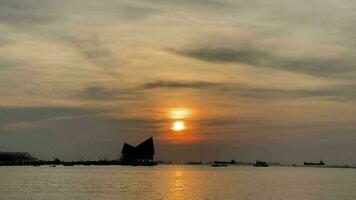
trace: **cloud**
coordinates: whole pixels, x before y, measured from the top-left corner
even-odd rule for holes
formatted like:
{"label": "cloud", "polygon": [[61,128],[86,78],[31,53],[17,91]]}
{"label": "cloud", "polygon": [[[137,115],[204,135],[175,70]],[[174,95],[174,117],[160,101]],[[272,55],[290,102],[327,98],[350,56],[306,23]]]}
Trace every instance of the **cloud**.
{"label": "cloud", "polygon": [[46,120],[59,118],[70,117],[76,117],[98,113],[99,111],[94,109],[90,110],[91,109],[86,109],[70,107],[0,107],[0,129],[5,126],[10,126],[14,127],[15,124],[22,125],[26,124],[27,125],[32,122],[37,122],[42,120]]}
{"label": "cloud", "polygon": [[317,98],[332,101],[352,101],[356,99],[356,90],[353,90],[356,86],[355,84],[343,84],[341,85],[336,85],[315,89],[279,89],[255,87],[239,85],[233,85],[222,88],[222,92],[231,92],[237,94],[241,96],[253,98],[257,100],[259,99],[263,100],[264,99],[285,99],[308,98]]}
{"label": "cloud", "polygon": [[[81,22],[96,21],[103,21],[116,19],[127,20],[136,20],[155,14],[163,12],[158,6],[154,6],[142,3],[127,1],[104,0],[100,2],[92,0],[79,0],[75,1],[69,0],[50,0],[52,1],[45,0],[0,0],[0,22],[19,27],[26,27],[30,25],[39,25],[52,23],[56,21],[60,21],[64,19],[80,20]],[[100,15],[93,15],[93,10]]]}
{"label": "cloud", "polygon": [[143,88],[146,89],[165,88],[186,88],[199,89],[210,88],[214,87],[221,86],[221,83],[210,82],[200,81],[172,81],[158,80],[160,81],[149,82],[144,84]]}
{"label": "cloud", "polygon": [[139,89],[133,88],[124,88],[120,89],[116,88],[110,88],[103,86],[90,86],[85,88],[84,89],[84,90],[80,92],[79,96],[90,100],[111,101],[116,100],[114,101],[121,100],[126,100],[135,101],[143,98],[137,98],[142,95]]}
{"label": "cloud", "polygon": [[257,99],[280,99],[311,98],[321,98],[326,100],[335,101],[351,101],[356,99],[356,95],[355,84],[342,84],[329,86],[321,88],[311,89],[278,89],[266,87],[257,87],[239,83],[219,82],[191,81],[176,81],[158,80],[160,81],[148,82],[144,84],[143,89],[169,88],[174,89],[191,89],[208,90],[218,95],[236,95],[241,97],[245,97]]}
{"label": "cloud", "polygon": [[22,62],[18,60],[4,58],[0,56],[0,64],[1,66],[0,71],[10,71],[16,69],[21,63],[22,65]]}
{"label": "cloud", "polygon": [[247,64],[254,67],[264,67],[295,72],[311,75],[320,76],[334,76],[340,73],[348,72],[356,70],[356,63],[348,58],[338,57],[339,58],[317,57],[304,57],[300,58],[275,55],[274,51],[263,50],[256,47],[251,47],[238,49],[228,48],[219,48],[204,47],[200,48],[186,49],[172,51],[178,54],[210,62],[223,63],[238,63]]}
{"label": "cloud", "polygon": [[0,0],[0,22],[4,22],[9,24],[16,25],[40,24],[47,23],[54,21],[57,17],[59,13],[58,7],[57,6],[59,1],[34,0],[18,0],[14,1],[10,0]]}
{"label": "cloud", "polygon": [[89,99],[105,99],[112,98],[114,94],[113,95],[113,91],[109,91],[107,88],[98,86],[95,86],[91,87],[85,88],[84,92],[85,96]]}
{"label": "cloud", "polygon": [[352,101],[356,99],[356,89],[355,91],[356,84],[342,84],[344,85],[339,85],[331,86],[326,88],[315,90],[306,90],[298,91],[301,96],[310,97],[322,97],[326,98],[330,100],[341,101]]}

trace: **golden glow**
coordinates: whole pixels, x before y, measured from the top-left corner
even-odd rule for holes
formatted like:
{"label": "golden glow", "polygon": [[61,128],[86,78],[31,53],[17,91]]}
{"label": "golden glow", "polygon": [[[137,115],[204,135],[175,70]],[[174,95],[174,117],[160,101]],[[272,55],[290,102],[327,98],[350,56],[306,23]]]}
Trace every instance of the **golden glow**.
{"label": "golden glow", "polygon": [[175,171],[175,175],[179,177],[180,176],[182,176],[182,172],[180,171]]}
{"label": "golden glow", "polygon": [[185,124],[183,121],[175,121],[173,124],[172,128],[171,129],[175,131],[182,131],[186,129]]}
{"label": "golden glow", "polygon": [[191,110],[184,108],[175,108],[171,110],[170,114],[171,118],[176,119],[183,119],[187,117],[191,114]]}

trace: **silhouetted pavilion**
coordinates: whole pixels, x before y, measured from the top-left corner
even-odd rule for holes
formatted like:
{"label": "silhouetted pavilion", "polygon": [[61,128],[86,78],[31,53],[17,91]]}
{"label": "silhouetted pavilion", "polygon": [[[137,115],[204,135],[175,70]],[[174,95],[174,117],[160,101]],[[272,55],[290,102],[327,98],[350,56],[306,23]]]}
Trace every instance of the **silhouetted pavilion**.
{"label": "silhouetted pavilion", "polygon": [[137,146],[135,147],[129,144],[125,143],[124,144],[121,153],[122,153],[121,158],[121,164],[132,165],[151,165],[155,164],[154,161],[154,149],[153,138],[151,137],[146,140]]}

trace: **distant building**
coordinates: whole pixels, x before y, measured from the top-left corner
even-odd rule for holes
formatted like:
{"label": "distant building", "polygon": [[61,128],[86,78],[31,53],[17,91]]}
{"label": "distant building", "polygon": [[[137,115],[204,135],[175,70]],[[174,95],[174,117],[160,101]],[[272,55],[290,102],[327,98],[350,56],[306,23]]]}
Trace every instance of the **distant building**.
{"label": "distant building", "polygon": [[137,146],[136,147],[129,145],[131,144],[124,143],[121,153],[122,153],[120,161],[121,161],[121,164],[128,165],[153,165],[155,164],[154,159],[154,153],[155,155],[153,139],[151,136],[150,138],[146,140]]}
{"label": "distant building", "polygon": [[0,164],[19,164],[30,163],[38,161],[38,159],[30,155],[29,153],[25,152],[0,152]]}

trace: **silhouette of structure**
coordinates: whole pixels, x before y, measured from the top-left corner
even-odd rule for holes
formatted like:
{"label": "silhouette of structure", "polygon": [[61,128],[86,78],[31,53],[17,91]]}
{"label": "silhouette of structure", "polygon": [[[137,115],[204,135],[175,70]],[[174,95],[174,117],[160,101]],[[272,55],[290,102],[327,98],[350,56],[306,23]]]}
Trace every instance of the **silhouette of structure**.
{"label": "silhouette of structure", "polygon": [[29,153],[25,152],[0,152],[0,164],[23,164],[37,162],[38,160],[38,159],[30,155]]}
{"label": "silhouette of structure", "polygon": [[322,161],[318,162],[320,163],[306,162],[304,162],[304,165],[307,166],[323,166],[326,164]]}
{"label": "silhouette of structure", "polygon": [[126,165],[143,165],[148,166],[157,164],[154,161],[154,153],[155,155],[154,147],[153,138],[151,137],[146,140],[137,146],[135,147],[129,144],[125,143],[124,144],[121,152],[122,154],[120,160],[121,164]]}

